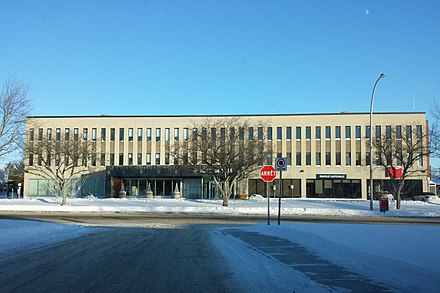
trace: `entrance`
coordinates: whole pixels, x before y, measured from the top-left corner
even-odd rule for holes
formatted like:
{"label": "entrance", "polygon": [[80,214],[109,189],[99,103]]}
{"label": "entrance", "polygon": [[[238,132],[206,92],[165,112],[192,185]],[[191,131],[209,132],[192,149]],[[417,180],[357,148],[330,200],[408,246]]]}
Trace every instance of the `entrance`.
{"label": "entrance", "polygon": [[[149,187],[155,196],[166,197],[171,197],[177,185],[180,191],[181,187],[181,179],[161,179],[156,178],[152,179],[144,178],[122,178],[121,180],[125,190],[127,196],[140,197],[145,197],[147,191]],[[119,178],[114,178],[112,183],[116,183]]]}

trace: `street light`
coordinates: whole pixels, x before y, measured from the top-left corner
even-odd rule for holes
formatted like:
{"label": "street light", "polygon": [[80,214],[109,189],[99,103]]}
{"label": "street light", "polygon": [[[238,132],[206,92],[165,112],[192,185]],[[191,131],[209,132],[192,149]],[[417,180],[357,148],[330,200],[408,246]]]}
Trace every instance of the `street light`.
{"label": "street light", "polygon": [[373,88],[372,93],[370,107],[370,148],[369,152],[370,158],[370,180],[369,184],[370,202],[370,210],[373,210],[373,166],[372,149],[373,133],[372,129],[373,129],[372,121],[373,107],[375,90],[378,83],[380,79],[385,77],[385,74],[382,73],[376,81]]}

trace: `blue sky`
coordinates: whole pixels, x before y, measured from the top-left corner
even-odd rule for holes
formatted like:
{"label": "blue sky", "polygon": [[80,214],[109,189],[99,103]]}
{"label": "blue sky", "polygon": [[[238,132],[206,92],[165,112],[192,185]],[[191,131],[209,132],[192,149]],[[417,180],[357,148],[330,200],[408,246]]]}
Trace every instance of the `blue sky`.
{"label": "blue sky", "polygon": [[84,115],[233,114],[358,112],[368,112],[373,84],[382,72],[388,75],[378,84],[374,111],[428,111],[433,100],[440,100],[440,1],[260,1],[256,0],[144,1],[77,1],[42,1],[0,0],[0,81],[13,75],[30,83],[35,115]]}

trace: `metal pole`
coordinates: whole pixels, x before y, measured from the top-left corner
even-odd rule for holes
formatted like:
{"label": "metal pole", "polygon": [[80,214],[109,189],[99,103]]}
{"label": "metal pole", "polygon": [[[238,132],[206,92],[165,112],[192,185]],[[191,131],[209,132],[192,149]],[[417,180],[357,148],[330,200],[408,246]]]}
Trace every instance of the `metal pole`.
{"label": "metal pole", "polygon": [[282,172],[280,169],[280,190],[279,197],[278,214],[278,225],[280,225],[281,208],[281,198],[283,189],[282,178]]}
{"label": "metal pole", "polygon": [[267,203],[268,210],[267,211],[267,222],[269,226],[270,224],[270,201],[269,188],[269,184],[270,183],[266,182],[266,193],[268,202]]}
{"label": "metal pole", "polygon": [[376,81],[373,88],[370,105],[370,148],[369,152],[370,158],[370,179],[369,186],[370,206],[370,210],[373,210],[373,193],[374,195],[373,188],[373,162],[372,151],[373,131],[373,123],[372,125],[373,120],[372,118],[373,110],[374,96],[376,87],[380,79],[385,77],[385,74],[382,73]]}

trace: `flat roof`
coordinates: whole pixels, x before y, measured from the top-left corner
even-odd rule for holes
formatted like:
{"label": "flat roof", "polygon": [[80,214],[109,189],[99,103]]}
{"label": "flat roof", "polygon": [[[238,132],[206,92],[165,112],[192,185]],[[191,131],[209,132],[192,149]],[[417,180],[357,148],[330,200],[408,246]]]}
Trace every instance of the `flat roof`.
{"label": "flat roof", "polygon": [[[337,113],[316,113],[290,114],[286,113],[280,114],[273,114],[269,113],[261,114],[197,114],[189,115],[191,114],[178,115],[180,114],[172,115],[159,115],[161,114],[153,115],[113,115],[109,114],[91,115],[37,115],[27,116],[27,118],[139,118],[143,117],[148,118],[161,118],[194,117],[253,117],[276,116],[282,117],[285,116],[316,116],[339,115],[369,115],[369,112],[341,112]],[[380,114],[385,115],[410,115],[412,114],[419,115],[421,114],[426,115],[426,112],[372,112],[376,115]]]}

